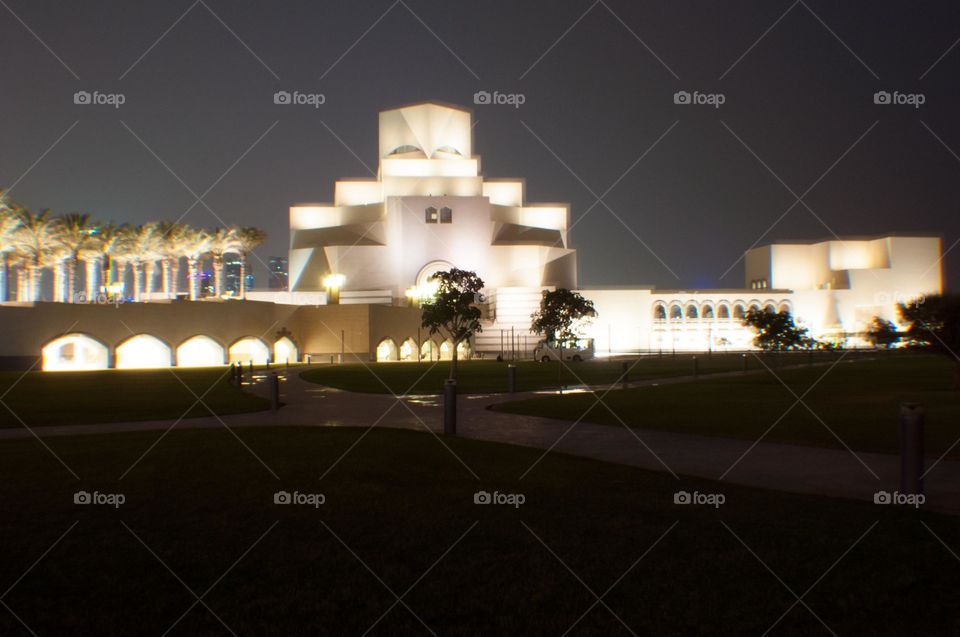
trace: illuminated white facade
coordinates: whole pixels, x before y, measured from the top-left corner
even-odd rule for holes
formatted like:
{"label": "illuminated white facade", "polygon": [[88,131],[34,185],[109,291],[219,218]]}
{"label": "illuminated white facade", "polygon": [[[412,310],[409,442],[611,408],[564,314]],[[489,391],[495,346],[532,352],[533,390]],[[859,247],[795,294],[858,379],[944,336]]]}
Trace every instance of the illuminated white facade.
{"label": "illuminated white facade", "polygon": [[488,181],[480,173],[480,158],[473,154],[471,112],[458,108],[429,102],[381,112],[379,120],[379,169],[377,179],[336,181],[332,204],[303,204],[290,207],[291,245],[289,263],[290,289],[294,294],[324,290],[324,279],[334,273],[344,277],[342,302],[402,299],[410,287],[424,284],[434,272],[454,266],[481,274],[492,296],[500,288],[577,287],[576,253],[568,247],[568,204],[526,204],[523,180]]}

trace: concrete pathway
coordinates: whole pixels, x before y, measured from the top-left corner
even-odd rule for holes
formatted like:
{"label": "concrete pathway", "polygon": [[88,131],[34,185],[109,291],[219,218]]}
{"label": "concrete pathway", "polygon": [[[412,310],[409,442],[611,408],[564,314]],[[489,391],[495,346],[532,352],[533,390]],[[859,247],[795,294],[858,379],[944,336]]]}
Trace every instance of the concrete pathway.
{"label": "concrete pathway", "polygon": [[[873,501],[876,491],[895,492],[899,481],[899,458],[894,455],[692,435],[508,414],[487,409],[493,404],[538,396],[545,392],[460,396],[458,400],[458,435],[465,437],[554,451],[678,475],[678,489],[683,489],[683,475],[721,481],[715,488],[722,493],[722,482],[777,490]],[[308,383],[299,378],[300,368],[288,375],[282,373],[281,398],[285,405],[276,414],[270,411],[183,420],[176,424],[177,429],[196,428],[294,426],[386,427],[441,431],[440,396],[412,396],[399,399],[389,395],[352,393]],[[960,461],[929,459],[926,478],[927,508],[960,515]],[[167,420],[117,423],[0,429],[0,440],[25,438],[158,430],[170,429],[175,423]],[[266,374],[258,374],[249,389],[266,396]],[[631,387],[692,381],[689,377],[631,383]],[[539,469],[533,464],[528,473],[532,475]]]}

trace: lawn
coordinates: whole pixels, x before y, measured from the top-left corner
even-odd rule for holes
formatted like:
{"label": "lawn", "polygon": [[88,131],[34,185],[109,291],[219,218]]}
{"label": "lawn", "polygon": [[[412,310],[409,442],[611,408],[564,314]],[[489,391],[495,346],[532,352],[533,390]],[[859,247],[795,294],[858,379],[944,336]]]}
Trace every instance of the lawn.
{"label": "lawn", "polygon": [[30,372],[26,374],[15,372],[0,372],[0,398],[9,408],[0,408],[0,427],[20,427],[22,421],[29,425],[78,424],[143,420],[159,420],[209,416],[210,412],[202,405],[193,406],[199,396],[218,415],[260,410],[270,407],[267,400],[240,391],[229,383],[227,368],[197,369],[155,370],[112,370],[81,372]]}
{"label": "lawn", "polygon": [[[442,362],[345,364],[319,367],[305,372],[301,375],[307,381],[356,392],[408,394],[434,394],[442,391],[444,381],[449,375],[449,361]],[[561,381],[564,386],[599,385],[617,382],[623,373],[622,360],[596,359],[577,363],[568,362],[562,368],[557,362],[547,363],[520,361],[514,363],[517,367],[517,392],[556,388]],[[463,393],[482,393],[503,392],[507,390],[507,364],[489,360],[460,361],[458,369],[458,392]],[[655,355],[627,361],[631,380],[684,376],[694,374],[693,354]],[[744,363],[740,354],[701,354],[696,356],[699,374],[741,370]],[[830,360],[838,355],[830,353],[798,353],[769,358],[769,364],[805,363],[810,360]],[[760,368],[762,364],[751,356],[747,363],[753,368]]]}
{"label": "lawn", "polygon": [[[459,439],[445,439],[449,450],[429,434],[374,429],[322,479],[318,479],[364,432],[353,429],[239,429],[237,433],[269,470],[226,430],[173,431],[120,481],[120,477],[159,437],[159,432],[49,439],[50,446],[81,478],[78,482],[35,440],[0,442],[0,508],[0,573],[6,609],[0,607],[0,635],[29,634],[12,612],[37,634],[160,635],[182,616],[171,634],[228,634],[213,613],[237,635],[363,634],[382,616],[371,635],[427,634],[421,620],[437,634],[558,635],[578,622],[571,634],[601,635],[628,634],[623,626],[577,581],[582,579],[606,604],[635,634],[762,634],[785,613],[772,633],[790,635],[826,634],[819,621],[790,594],[777,578],[803,597],[805,604],[837,634],[955,634],[960,628],[960,564],[933,534],[960,552],[960,520],[950,517],[864,503],[777,493],[667,475],[550,453],[522,482],[517,479],[539,456],[541,451]],[[672,504],[677,489],[724,494],[727,501],[719,509]],[[120,508],[72,504],[75,490],[125,495]],[[275,491],[325,494],[326,502],[318,507],[273,504]],[[473,504],[477,490],[524,494],[522,507]],[[185,586],[204,598],[199,605]],[[471,475],[454,453],[480,478]]]}
{"label": "lawn", "polygon": [[[776,374],[766,373],[708,379],[692,383],[642,387],[608,393],[602,400],[609,409],[596,405],[595,394],[552,396],[501,404],[494,408],[507,412],[573,420],[583,416],[583,421],[620,426],[622,421],[631,426],[684,433],[730,437],[756,440],[775,424],[763,440],[830,447],[842,446],[830,429],[853,449],[896,453],[899,449],[896,424],[900,402],[919,402],[926,406],[926,445],[928,453],[939,456],[960,438],[960,393],[952,387],[954,363],[945,357],[909,353],[853,362],[845,359],[829,371],[825,366],[776,370]],[[798,404],[791,390],[810,408]],[[960,456],[960,445],[952,451],[952,457]]]}

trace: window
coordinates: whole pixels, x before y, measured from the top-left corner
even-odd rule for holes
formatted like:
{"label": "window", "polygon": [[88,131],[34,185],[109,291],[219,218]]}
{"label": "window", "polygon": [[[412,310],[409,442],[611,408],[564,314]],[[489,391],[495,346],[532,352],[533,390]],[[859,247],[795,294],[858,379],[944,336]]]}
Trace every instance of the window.
{"label": "window", "polygon": [[439,218],[437,209],[433,206],[426,208],[425,213],[425,222],[429,224],[432,223],[438,223]]}
{"label": "window", "polygon": [[448,207],[445,206],[440,209],[440,223],[445,224],[452,223],[452,210]]}

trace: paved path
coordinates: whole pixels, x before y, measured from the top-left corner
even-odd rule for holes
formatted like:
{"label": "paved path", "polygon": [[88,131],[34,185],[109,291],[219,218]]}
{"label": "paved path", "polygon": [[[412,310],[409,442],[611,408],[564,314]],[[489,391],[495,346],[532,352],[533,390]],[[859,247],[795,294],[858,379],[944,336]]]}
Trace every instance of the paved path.
{"label": "paved path", "polygon": [[[508,414],[486,409],[495,403],[531,397],[543,393],[519,393],[512,395],[464,395],[459,397],[458,434],[464,437],[555,451],[685,476],[694,476],[736,484],[800,493],[824,495],[872,501],[877,490],[896,491],[899,479],[899,458],[893,455],[711,437],[558,420]],[[183,420],[176,425],[176,429],[197,428],[288,426],[309,426],[388,427],[438,431],[442,428],[439,396],[414,396],[398,399],[389,395],[352,393],[307,383],[294,372],[281,383],[284,406],[277,413],[261,412]],[[931,457],[926,478],[927,508],[960,515],[960,462],[946,459],[935,464]],[[0,429],[0,439],[158,430],[170,429],[173,423],[167,420],[105,424],[34,427],[31,432],[20,428]],[[259,374],[252,388],[256,393],[266,394],[265,375]],[[678,383],[693,380],[687,377],[630,384]],[[533,465],[530,475],[539,470]]]}

